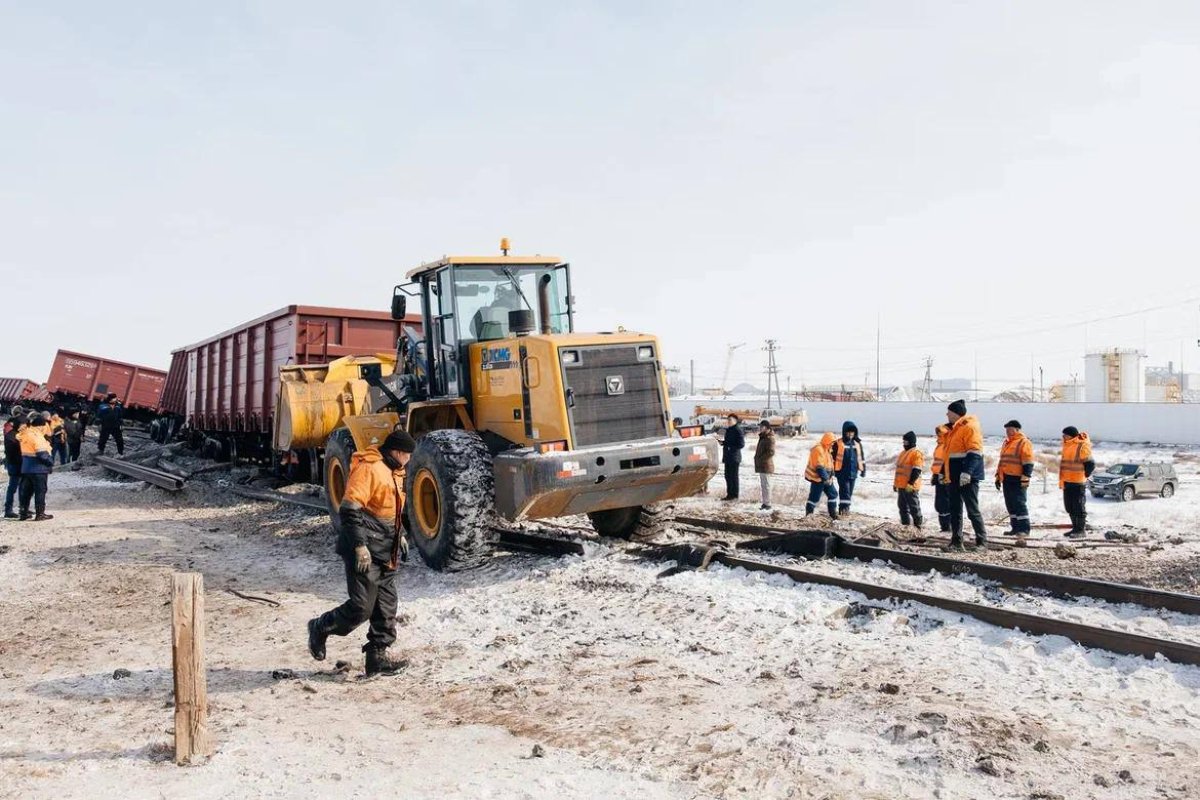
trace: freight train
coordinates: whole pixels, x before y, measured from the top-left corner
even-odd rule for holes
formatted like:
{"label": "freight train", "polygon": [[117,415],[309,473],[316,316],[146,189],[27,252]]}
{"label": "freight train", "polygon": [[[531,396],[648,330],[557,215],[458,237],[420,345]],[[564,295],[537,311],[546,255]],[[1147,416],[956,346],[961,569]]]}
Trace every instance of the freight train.
{"label": "freight train", "polygon": [[[392,353],[405,326],[421,331],[421,317],[415,314],[398,321],[384,311],[289,305],[210,337],[173,351],[159,407],[159,416],[151,425],[151,437],[162,443],[180,437],[212,459],[272,463],[281,455],[271,447],[282,369],[324,365],[343,356],[369,356]],[[320,452],[313,448],[286,455],[292,472],[301,478],[319,479]]]}

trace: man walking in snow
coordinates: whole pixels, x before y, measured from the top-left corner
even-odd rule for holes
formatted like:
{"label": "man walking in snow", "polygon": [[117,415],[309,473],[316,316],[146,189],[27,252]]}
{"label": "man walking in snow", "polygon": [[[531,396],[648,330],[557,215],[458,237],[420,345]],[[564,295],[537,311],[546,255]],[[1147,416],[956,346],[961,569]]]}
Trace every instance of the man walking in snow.
{"label": "man walking in snow", "polygon": [[1029,439],[1022,433],[1020,421],[1011,420],[1005,424],[1006,439],[1001,448],[995,479],[997,491],[1002,491],[1006,508],[1010,516],[1010,529],[1003,535],[1029,535],[1031,528],[1027,492],[1034,468],[1033,447]]}
{"label": "man walking in snow", "polygon": [[831,450],[836,438],[832,432],[826,432],[819,443],[811,449],[804,476],[810,483],[810,490],[806,505],[806,516],[813,514],[822,494],[826,496],[829,516],[834,520],[838,519],[838,496],[835,483]]}
{"label": "man walking in snow", "polygon": [[979,486],[984,476],[983,439],[980,423],[977,417],[967,414],[965,401],[960,399],[948,404],[947,419],[950,425],[947,437],[948,494],[951,518],[951,533],[950,550],[964,550],[962,541],[964,508],[974,530],[976,546],[986,546],[986,530],[979,504]]}
{"label": "man walking in snow", "polygon": [[902,436],[903,450],[898,456],[895,468],[893,487],[897,495],[897,502],[902,525],[913,524],[918,530],[924,525],[919,496],[921,481],[921,472],[924,465],[924,456],[916,446],[917,440],[915,432],[909,431]]}
{"label": "man walking in snow", "polygon": [[390,434],[379,447],[354,453],[344,496],[339,509],[341,528],[336,549],[343,560],[349,597],[345,603],[308,622],[309,650],[315,660],[325,660],[328,635],[345,636],[369,620],[367,643],[364,647],[367,676],[396,673],[408,663],[389,654],[388,649],[396,640],[395,623],[398,601],[394,581],[399,555],[406,547],[402,525],[405,497],[404,491],[405,467],[415,447],[415,441],[405,432],[397,431]]}
{"label": "man walking in snow", "polygon": [[771,510],[770,481],[770,476],[774,471],[773,458],[775,454],[775,436],[771,428],[769,420],[760,420],[758,440],[754,457],[755,470],[760,479],[762,501],[761,510]]}
{"label": "man walking in snow", "polygon": [[831,451],[833,462],[833,470],[837,481],[839,501],[839,515],[847,515],[850,511],[853,494],[857,478],[866,476],[866,467],[862,444],[856,424],[848,420],[842,424],[842,437],[832,445]]}
{"label": "man walking in snow", "polygon": [[736,501],[739,497],[739,470],[742,459],[742,450],[745,445],[745,438],[740,426],[740,418],[735,414],[730,414],[727,419],[727,425],[722,442],[722,448],[725,479],[727,486],[727,492],[723,500],[728,501]]}
{"label": "man walking in snow", "polygon": [[1090,440],[1087,433],[1081,433],[1075,426],[1068,426],[1062,430],[1062,445],[1059,474],[1059,485],[1063,493],[1064,505],[1072,524],[1071,530],[1064,535],[1070,538],[1082,538],[1086,536],[1086,484],[1095,467]]}

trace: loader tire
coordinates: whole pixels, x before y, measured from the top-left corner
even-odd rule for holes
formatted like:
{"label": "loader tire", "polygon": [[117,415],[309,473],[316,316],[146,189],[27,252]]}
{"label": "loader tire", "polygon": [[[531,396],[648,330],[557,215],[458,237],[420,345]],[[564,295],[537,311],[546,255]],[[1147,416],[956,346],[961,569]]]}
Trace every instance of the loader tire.
{"label": "loader tire", "polygon": [[331,525],[335,534],[340,536],[342,527],[339,509],[349,475],[351,458],[356,449],[352,436],[346,428],[335,430],[326,442],[324,468],[322,477]]}
{"label": "loader tire", "polygon": [[633,541],[645,541],[662,532],[674,516],[674,505],[669,503],[660,503],[649,506],[637,506],[592,512],[588,516],[594,529],[600,536],[618,538]]}
{"label": "loader tire", "polygon": [[430,568],[441,571],[458,571],[478,566],[487,560],[491,546],[492,531],[495,520],[494,505],[495,494],[492,456],[479,434],[473,431],[447,429],[427,433],[419,439],[406,471],[406,515],[412,541],[423,560]]}

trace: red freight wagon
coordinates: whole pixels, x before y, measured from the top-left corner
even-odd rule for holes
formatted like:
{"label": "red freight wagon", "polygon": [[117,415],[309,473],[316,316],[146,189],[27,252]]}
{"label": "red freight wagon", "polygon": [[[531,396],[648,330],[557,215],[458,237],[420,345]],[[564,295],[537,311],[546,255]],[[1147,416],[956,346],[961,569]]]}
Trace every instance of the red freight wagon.
{"label": "red freight wagon", "polygon": [[161,370],[64,350],[58,350],[46,386],[47,391],[59,399],[68,397],[88,401],[102,400],[108,392],[115,393],[128,409],[138,409],[156,412],[160,405],[160,400],[167,374]]}
{"label": "red freight wagon", "polygon": [[161,405],[161,411],[181,417],[192,432],[232,444],[244,455],[268,450],[279,386],[279,367],[291,365],[319,365],[347,355],[362,356],[394,352],[405,325],[420,330],[420,317],[414,314],[401,322],[392,319],[389,312],[290,305],[202,341],[174,351]]}
{"label": "red freight wagon", "polygon": [[39,390],[39,384],[27,379],[15,378],[0,378],[0,403],[9,404],[17,403],[30,398]]}

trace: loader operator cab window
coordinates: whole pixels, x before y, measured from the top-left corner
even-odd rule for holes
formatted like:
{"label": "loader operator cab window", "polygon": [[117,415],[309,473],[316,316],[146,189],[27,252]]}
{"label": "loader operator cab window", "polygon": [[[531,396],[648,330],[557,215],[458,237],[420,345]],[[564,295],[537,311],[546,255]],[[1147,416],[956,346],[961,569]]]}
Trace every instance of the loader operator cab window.
{"label": "loader operator cab window", "polygon": [[557,334],[569,332],[573,329],[568,297],[569,286],[566,264],[550,267],[539,265],[535,266],[509,266],[455,267],[455,289],[458,317],[465,326],[460,329],[463,345],[475,341],[493,341],[509,336],[509,311],[527,309],[538,313],[538,284],[544,274],[551,274],[550,295],[550,324],[552,332]]}

